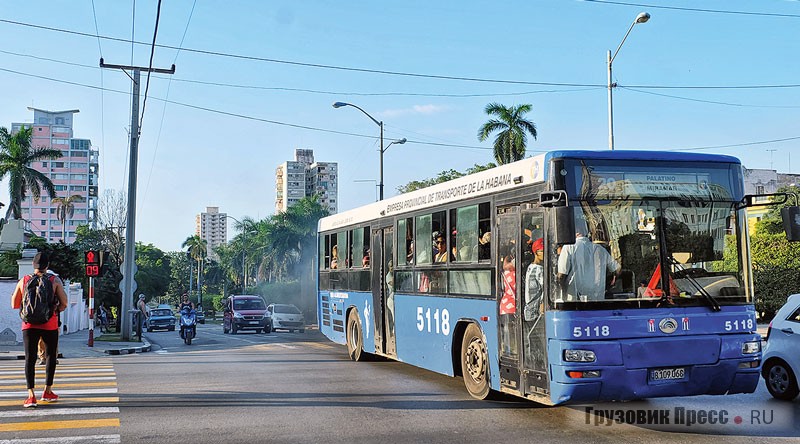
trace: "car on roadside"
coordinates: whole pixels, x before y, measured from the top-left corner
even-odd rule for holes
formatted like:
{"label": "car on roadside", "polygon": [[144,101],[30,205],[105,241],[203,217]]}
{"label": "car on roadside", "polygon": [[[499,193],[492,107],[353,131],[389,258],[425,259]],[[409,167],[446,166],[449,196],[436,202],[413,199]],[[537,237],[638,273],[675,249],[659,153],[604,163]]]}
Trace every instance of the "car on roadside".
{"label": "car on roadside", "polygon": [[198,305],[196,309],[196,322],[200,324],[205,324],[205,313],[202,306]]}
{"label": "car on roadside", "polygon": [[302,334],[305,330],[305,321],[304,316],[300,310],[293,304],[270,304],[267,308],[271,330],[282,329],[288,330],[290,332],[297,330]]}
{"label": "car on roadside", "polygon": [[763,354],[762,376],[766,383],[767,389],[774,398],[784,400],[793,400],[800,392],[800,388],[798,384],[798,375],[800,375],[800,293],[789,296],[785,305],[781,307],[769,325],[767,332]]}
{"label": "car on roadside", "polygon": [[266,304],[260,296],[254,295],[231,295],[224,301],[223,322],[223,333],[226,334],[230,333],[235,335],[238,331],[245,330],[254,330],[257,332],[269,333],[271,331]]}
{"label": "car on roadside", "polygon": [[159,307],[149,310],[149,316],[144,325],[147,331],[151,332],[157,329],[163,329],[171,331],[175,331],[176,318],[174,313],[168,305],[160,305]]}

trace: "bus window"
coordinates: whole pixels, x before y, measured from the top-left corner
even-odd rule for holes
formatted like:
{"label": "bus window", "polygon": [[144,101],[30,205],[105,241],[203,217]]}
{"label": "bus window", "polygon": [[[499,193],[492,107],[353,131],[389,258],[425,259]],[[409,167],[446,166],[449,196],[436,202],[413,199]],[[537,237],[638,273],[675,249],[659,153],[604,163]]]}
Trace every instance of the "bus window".
{"label": "bus window", "polygon": [[325,236],[320,236],[319,247],[319,259],[320,257],[319,266],[320,270],[328,269],[329,265],[329,250],[330,252],[329,245],[330,240],[328,235],[323,235]]}
{"label": "bus window", "polygon": [[451,240],[455,256],[455,261],[460,262],[471,262],[473,263],[478,261],[478,247],[479,243],[478,226],[478,206],[475,205],[451,210],[452,239]]}
{"label": "bus window", "polygon": [[456,270],[450,269],[448,276],[448,286],[450,294],[458,294],[482,296],[490,296],[492,287],[492,276],[493,274],[491,270]]}
{"label": "bus window", "polygon": [[358,228],[350,231],[350,239],[349,264],[351,268],[357,268],[361,267],[362,261],[362,254],[364,247],[364,229]]}
{"label": "bus window", "polygon": [[398,247],[398,257],[396,263],[399,265],[412,265],[414,260],[413,249],[413,218],[407,218],[405,219],[399,219],[397,223],[397,240],[396,244]]}
{"label": "bus window", "polygon": [[491,216],[489,203],[483,203],[479,205],[478,212],[478,231],[480,236],[478,250],[478,261],[489,261],[491,258],[490,241],[491,243]]}
{"label": "bus window", "polygon": [[448,262],[450,257],[448,242],[449,237],[447,229],[446,218],[446,211],[441,211],[431,214],[431,224],[432,232],[429,238],[431,241],[431,252],[434,264],[442,264]]}
{"label": "bus window", "polygon": [[432,237],[431,220],[432,219],[431,215],[425,215],[416,217],[416,229],[414,246],[415,250],[415,257],[417,265],[431,264],[432,255],[431,254],[431,241]]}

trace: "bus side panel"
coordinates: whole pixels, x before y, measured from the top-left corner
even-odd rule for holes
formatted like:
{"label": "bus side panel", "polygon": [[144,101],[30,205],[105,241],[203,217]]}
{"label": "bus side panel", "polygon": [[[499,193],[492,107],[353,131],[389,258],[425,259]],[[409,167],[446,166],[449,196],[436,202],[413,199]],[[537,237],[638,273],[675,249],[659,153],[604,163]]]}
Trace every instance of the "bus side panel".
{"label": "bus side panel", "polygon": [[[396,333],[397,337],[397,359],[403,362],[450,376],[454,376],[452,354],[453,347],[459,348],[460,344],[453,344],[454,327],[459,320],[476,320],[485,335],[490,366],[491,387],[499,390],[499,372],[497,347],[498,341],[497,335],[496,302],[491,300],[469,299],[428,295],[424,296],[403,294],[395,294]],[[488,317],[488,321],[480,320]]]}
{"label": "bus side panel", "polygon": [[364,292],[329,291],[319,291],[319,303],[321,314],[319,325],[320,331],[333,342],[346,345],[346,328],[348,308],[357,308],[361,323],[363,338],[363,350],[369,353],[375,353],[374,328],[374,316],[372,304],[372,294]]}

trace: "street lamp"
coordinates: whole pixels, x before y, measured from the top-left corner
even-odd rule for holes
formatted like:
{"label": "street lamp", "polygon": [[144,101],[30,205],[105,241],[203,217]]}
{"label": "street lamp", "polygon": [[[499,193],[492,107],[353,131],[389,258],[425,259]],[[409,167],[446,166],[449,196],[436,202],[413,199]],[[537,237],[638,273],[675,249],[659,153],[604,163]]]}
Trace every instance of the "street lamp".
{"label": "street lamp", "polygon": [[609,128],[609,146],[610,150],[614,150],[613,121],[613,105],[612,94],[613,88],[617,85],[612,83],[612,64],[625,41],[635,25],[641,23],[646,23],[650,18],[650,14],[646,12],[640,12],[633,22],[613,55],[613,57],[610,49],[607,54],[608,76],[608,106]]}
{"label": "street lamp", "polygon": [[380,127],[380,173],[378,189],[379,187],[379,200],[383,200],[384,196],[383,163],[383,155],[387,148],[393,144],[403,144],[407,141],[405,138],[388,143],[390,144],[384,148],[384,139],[383,135],[384,131],[384,126],[382,121],[379,121],[374,118],[368,113],[356,105],[344,102],[335,102],[332,106],[336,108],[347,106],[353,107],[359,110],[368,117],[376,124]]}

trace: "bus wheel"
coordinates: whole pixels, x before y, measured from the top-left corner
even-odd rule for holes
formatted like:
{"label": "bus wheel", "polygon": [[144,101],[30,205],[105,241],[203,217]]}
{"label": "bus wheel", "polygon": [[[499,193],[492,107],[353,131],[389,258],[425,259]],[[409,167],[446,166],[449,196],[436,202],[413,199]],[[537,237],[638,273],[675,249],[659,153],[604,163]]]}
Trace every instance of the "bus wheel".
{"label": "bus wheel", "polygon": [[367,353],[363,351],[363,338],[360,319],[356,310],[351,310],[348,316],[347,321],[346,338],[349,357],[354,361],[365,361]]}
{"label": "bus wheel", "polygon": [[461,353],[462,353],[461,366],[466,389],[472,397],[483,400],[488,398],[490,393],[489,374],[489,363],[487,349],[480,328],[474,324],[470,324],[467,328],[463,337]]}

